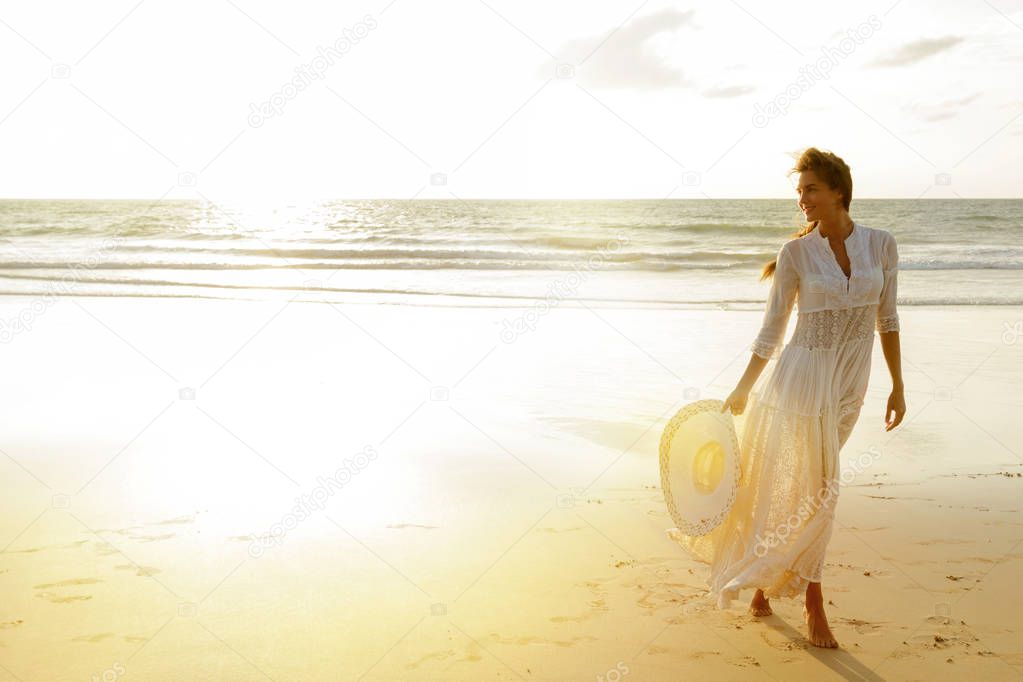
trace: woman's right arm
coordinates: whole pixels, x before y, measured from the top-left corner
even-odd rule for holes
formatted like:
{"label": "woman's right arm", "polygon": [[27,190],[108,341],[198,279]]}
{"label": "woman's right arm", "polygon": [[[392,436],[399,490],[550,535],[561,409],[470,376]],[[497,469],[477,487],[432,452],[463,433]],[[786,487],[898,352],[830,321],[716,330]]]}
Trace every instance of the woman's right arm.
{"label": "woman's right arm", "polygon": [[721,412],[730,409],[733,415],[741,415],[745,409],[749,394],[753,386],[767,364],[768,360],[753,353],[746,369],[737,386],[724,402]]}
{"label": "woman's right arm", "polygon": [[731,409],[733,414],[742,414],[750,391],[770,359],[776,352],[784,337],[798,291],[799,275],[787,246],[792,242],[785,242],[778,252],[771,290],[767,299],[764,316],[760,331],[751,346],[752,354],[746,369],[736,388],[726,400],[722,410]]}

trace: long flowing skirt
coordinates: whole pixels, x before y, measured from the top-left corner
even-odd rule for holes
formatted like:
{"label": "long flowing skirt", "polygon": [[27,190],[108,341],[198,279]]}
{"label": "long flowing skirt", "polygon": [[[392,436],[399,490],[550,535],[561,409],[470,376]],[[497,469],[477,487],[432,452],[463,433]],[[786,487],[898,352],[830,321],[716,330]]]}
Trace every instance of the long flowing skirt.
{"label": "long flowing skirt", "polygon": [[857,420],[867,387],[873,342],[873,306],[801,314],[793,337],[752,388],[740,429],[741,480],[733,507],[724,521],[708,535],[688,536],[675,527],[666,533],[696,558],[711,565],[708,584],[719,608],[727,608],[743,588],[760,588],[769,597],[795,597],[804,592],[809,582],[821,582],[826,548],[832,534],[840,482],[839,453]]}

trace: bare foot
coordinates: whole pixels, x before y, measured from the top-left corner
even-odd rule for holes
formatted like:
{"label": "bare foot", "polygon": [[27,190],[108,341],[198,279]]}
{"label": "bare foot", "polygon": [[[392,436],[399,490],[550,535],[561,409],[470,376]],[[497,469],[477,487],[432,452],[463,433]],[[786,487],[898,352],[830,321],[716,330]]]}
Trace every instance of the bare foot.
{"label": "bare foot", "polygon": [[755,594],[749,608],[749,612],[754,616],[767,616],[772,614],[773,612],[770,606],[768,599],[764,594],[762,590],[758,589]]}
{"label": "bare foot", "polygon": [[803,608],[804,618],[808,626],[808,638],[812,644],[819,647],[828,648],[838,648],[838,643],[830,629],[824,609],[822,604],[806,605]]}

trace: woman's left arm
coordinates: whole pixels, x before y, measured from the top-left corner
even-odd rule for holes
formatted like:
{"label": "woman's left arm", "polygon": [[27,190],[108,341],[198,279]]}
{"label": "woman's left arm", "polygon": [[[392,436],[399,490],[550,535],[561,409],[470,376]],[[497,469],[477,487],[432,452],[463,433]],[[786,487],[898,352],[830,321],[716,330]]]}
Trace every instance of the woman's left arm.
{"label": "woman's left arm", "polygon": [[885,415],[885,431],[890,431],[901,423],[906,412],[901,363],[901,350],[899,334],[899,320],[896,303],[898,266],[898,255],[897,242],[892,234],[887,232],[888,236],[883,248],[882,259],[884,280],[877,313],[876,328],[879,333],[882,349],[892,380],[892,390],[887,403]]}
{"label": "woman's left arm", "polygon": [[890,331],[879,334],[883,353],[892,378],[892,390],[887,403],[885,414],[885,430],[890,431],[901,423],[906,412],[906,407],[904,393],[904,387],[901,370],[901,353],[899,331]]}

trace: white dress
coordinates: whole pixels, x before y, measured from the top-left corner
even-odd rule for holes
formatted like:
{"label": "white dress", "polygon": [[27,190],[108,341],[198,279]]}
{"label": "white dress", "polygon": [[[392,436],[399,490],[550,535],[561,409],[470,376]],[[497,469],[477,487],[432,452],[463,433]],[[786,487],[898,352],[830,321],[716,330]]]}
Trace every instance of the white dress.
{"label": "white dress", "polygon": [[[770,361],[751,390],[744,414],[740,443],[742,474],[734,505],[722,524],[704,536],[687,536],[675,527],[666,532],[697,559],[711,565],[708,584],[719,608],[726,608],[744,587],[763,589],[766,596],[796,597],[805,591],[808,582],[821,582],[826,546],[831,536],[839,483],[839,454],[859,416],[868,382],[874,333],[900,330],[896,304],[898,255],[896,239],[890,232],[856,223],[845,242],[852,273],[847,280],[826,239],[816,230],[782,244],[760,332],[750,347],[753,353]],[[798,297],[798,321],[790,341],[781,348],[793,306]]]}

